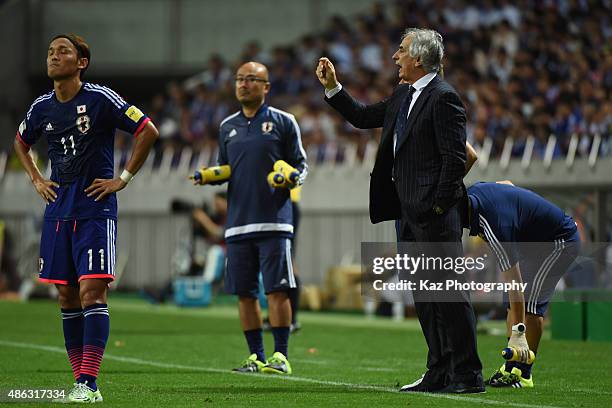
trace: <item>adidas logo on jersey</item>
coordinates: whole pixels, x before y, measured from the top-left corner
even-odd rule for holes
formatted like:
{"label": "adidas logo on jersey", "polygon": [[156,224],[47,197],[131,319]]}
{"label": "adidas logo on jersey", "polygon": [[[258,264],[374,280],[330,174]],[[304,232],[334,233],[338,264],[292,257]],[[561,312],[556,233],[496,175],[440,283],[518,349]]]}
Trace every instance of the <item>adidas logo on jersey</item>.
{"label": "adidas logo on jersey", "polygon": [[284,277],[280,282],[281,285],[284,285],[288,283],[288,282]]}
{"label": "adidas logo on jersey", "polygon": [[53,131],[53,127],[51,123],[49,122],[46,127],[45,130],[48,131]]}
{"label": "adidas logo on jersey", "polygon": [[228,137],[229,138],[230,138],[236,135],[237,133],[236,129],[232,129],[229,134]]}

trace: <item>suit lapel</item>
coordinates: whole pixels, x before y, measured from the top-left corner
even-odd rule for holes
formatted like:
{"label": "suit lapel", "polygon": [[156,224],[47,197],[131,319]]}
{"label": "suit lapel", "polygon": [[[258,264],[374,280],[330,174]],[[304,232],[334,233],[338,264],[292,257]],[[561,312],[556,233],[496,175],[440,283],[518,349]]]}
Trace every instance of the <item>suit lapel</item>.
{"label": "suit lapel", "polygon": [[432,91],[436,86],[439,81],[438,75],[437,77],[436,75],[422,91],[411,110],[408,117],[406,129],[402,135],[398,135],[398,141],[397,150],[398,152],[402,145],[404,143],[411,131],[416,121],[416,118],[428,99]]}
{"label": "suit lapel", "polygon": [[385,130],[382,135],[381,145],[391,142],[392,144],[393,135],[398,112],[400,108],[402,102],[408,91],[410,86],[407,84],[400,84],[396,90],[394,95],[392,96],[393,100],[389,107],[390,110],[388,114],[390,118],[393,118],[392,124],[383,130]]}

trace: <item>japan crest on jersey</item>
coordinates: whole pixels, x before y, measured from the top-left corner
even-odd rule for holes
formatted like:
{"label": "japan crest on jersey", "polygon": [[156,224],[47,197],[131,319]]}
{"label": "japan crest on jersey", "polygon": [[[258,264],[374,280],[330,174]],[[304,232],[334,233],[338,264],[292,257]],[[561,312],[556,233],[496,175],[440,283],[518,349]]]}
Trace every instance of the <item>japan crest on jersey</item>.
{"label": "japan crest on jersey", "polygon": [[267,134],[271,132],[273,128],[273,122],[268,121],[262,123],[262,132],[263,134]]}
{"label": "japan crest on jersey", "polygon": [[89,116],[85,115],[81,116],[79,116],[76,121],[76,124],[77,128],[81,134],[85,134],[90,128],[90,120]]}

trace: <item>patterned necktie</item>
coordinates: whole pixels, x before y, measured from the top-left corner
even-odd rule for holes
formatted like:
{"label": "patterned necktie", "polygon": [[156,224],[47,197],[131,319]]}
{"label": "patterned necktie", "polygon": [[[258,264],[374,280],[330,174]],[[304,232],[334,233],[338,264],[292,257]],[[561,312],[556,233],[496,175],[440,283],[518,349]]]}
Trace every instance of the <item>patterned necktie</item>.
{"label": "patterned necktie", "polygon": [[395,152],[397,152],[397,148],[400,144],[400,139],[403,138],[406,128],[408,120],[408,114],[413,95],[416,90],[414,87],[410,86],[410,88],[403,101],[398,114],[396,121],[394,130],[396,143],[395,146]]}

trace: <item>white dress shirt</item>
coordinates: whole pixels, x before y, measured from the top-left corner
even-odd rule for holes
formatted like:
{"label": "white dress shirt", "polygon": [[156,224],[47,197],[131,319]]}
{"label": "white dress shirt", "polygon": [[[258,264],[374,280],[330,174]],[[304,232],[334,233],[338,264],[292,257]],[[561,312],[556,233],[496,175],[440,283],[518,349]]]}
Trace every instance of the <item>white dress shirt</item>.
{"label": "white dress shirt", "polygon": [[[433,73],[429,73],[420,78],[411,85],[415,90],[412,96],[412,98],[408,112],[407,117],[408,118],[416,101],[422,92],[422,91],[431,81],[436,75],[434,71]],[[393,151],[395,156],[397,140],[397,135],[394,131],[393,142]]]}

